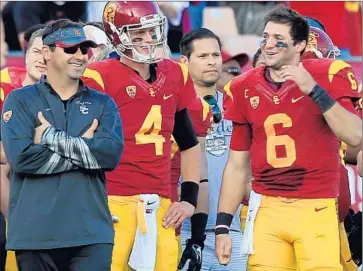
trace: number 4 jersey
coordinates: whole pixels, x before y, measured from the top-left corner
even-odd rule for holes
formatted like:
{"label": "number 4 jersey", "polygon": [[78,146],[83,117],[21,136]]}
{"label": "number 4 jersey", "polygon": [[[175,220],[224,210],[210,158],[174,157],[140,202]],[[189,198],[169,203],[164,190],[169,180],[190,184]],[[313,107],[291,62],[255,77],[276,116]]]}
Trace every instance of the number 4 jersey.
{"label": "number 4 jersey", "polygon": [[[322,198],[337,197],[339,192],[340,160],[339,153],[340,143],[326,122],[320,109],[309,96],[304,95],[296,84],[290,80],[286,82],[278,89],[273,88],[265,78],[265,68],[261,67],[250,71],[245,74],[234,79],[231,83],[226,85],[225,89],[229,97],[226,101],[226,117],[237,123],[245,126],[250,135],[240,139],[242,148],[231,146],[231,149],[240,150],[250,150],[252,174],[253,176],[252,189],[258,193],[273,196],[280,196],[298,198]],[[351,68],[348,64],[340,60],[322,59],[310,59],[302,61],[304,66],[314,78],[316,82],[328,92],[331,97],[352,113],[356,114],[351,100],[358,99],[357,84]]]}
{"label": "number 4 jersey", "polygon": [[115,101],[118,106],[123,124],[125,147],[119,166],[114,171],[107,173],[107,186],[109,195],[118,195],[127,196],[141,194],[150,194],[154,193],[164,197],[170,198],[170,173],[171,135],[173,131],[175,112],[187,108],[189,102],[196,98],[196,94],[186,66],[166,59],[158,63],[156,69],[156,79],[151,84],[141,78],[136,72],[116,59],[111,59],[90,64],[82,79],[87,86],[109,94]]}

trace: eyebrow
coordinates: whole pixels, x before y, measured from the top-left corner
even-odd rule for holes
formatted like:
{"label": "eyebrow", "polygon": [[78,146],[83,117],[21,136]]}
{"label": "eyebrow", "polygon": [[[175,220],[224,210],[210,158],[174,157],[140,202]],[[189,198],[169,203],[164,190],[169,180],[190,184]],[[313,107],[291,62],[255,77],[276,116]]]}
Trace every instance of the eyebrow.
{"label": "eyebrow", "polygon": [[[271,35],[277,38],[285,38],[285,36],[281,34],[273,34]],[[264,35],[270,36],[267,32],[263,32],[263,36]]]}
{"label": "eyebrow", "polygon": [[202,56],[213,55],[220,55],[221,53],[217,51],[213,52],[203,53],[198,54],[198,56]]}

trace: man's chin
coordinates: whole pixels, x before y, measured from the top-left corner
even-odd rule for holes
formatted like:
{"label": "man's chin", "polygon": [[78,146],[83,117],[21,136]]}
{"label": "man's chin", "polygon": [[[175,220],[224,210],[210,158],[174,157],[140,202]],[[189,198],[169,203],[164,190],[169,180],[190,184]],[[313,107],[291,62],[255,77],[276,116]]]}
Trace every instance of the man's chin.
{"label": "man's chin", "polygon": [[266,65],[266,67],[276,70],[278,70],[282,67],[281,66],[279,63],[273,62],[275,63],[265,63]]}

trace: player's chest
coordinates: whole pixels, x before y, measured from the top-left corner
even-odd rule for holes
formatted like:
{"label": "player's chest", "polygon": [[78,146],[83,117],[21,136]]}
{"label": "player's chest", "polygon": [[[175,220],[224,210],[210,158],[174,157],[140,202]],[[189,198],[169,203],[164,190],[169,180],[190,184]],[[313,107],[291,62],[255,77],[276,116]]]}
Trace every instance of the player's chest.
{"label": "player's chest", "polygon": [[116,94],[116,103],[121,111],[136,112],[141,108],[156,106],[160,107],[161,112],[166,115],[174,115],[176,110],[178,96],[176,91],[177,87],[173,84],[173,80],[168,79],[166,76],[159,76],[153,83],[149,83],[139,78],[130,78],[123,83],[117,86],[115,90]]}
{"label": "player's chest", "polygon": [[244,101],[243,100],[245,113],[247,120],[255,131],[264,131],[264,133],[278,133],[280,130],[289,129],[297,125],[307,125],[322,122],[322,115],[317,106],[309,96],[305,95],[297,88],[292,83],[290,88],[286,88],[285,91],[260,91],[257,89],[245,90]]}

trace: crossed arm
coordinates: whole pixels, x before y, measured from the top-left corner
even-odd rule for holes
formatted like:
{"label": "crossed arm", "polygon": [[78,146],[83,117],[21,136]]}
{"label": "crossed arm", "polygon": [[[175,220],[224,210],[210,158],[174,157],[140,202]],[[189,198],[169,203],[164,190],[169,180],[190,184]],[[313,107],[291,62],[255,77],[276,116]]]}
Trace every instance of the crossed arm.
{"label": "crossed arm", "polygon": [[[65,132],[57,130],[50,126],[50,122],[44,123],[41,120],[42,125],[34,129],[34,120],[31,115],[25,102],[20,100],[14,95],[10,94],[7,99],[4,106],[4,112],[11,109],[12,113],[11,118],[6,122],[2,121],[3,142],[5,150],[10,166],[15,172],[41,175],[58,173],[76,169],[80,167],[87,169],[94,169],[111,170],[116,167],[120,159],[123,148],[123,140],[121,122],[116,104],[112,99],[108,101],[100,118],[98,127],[92,138],[71,137]],[[36,135],[36,129],[45,131],[42,135],[40,144],[34,144],[34,138]]]}

